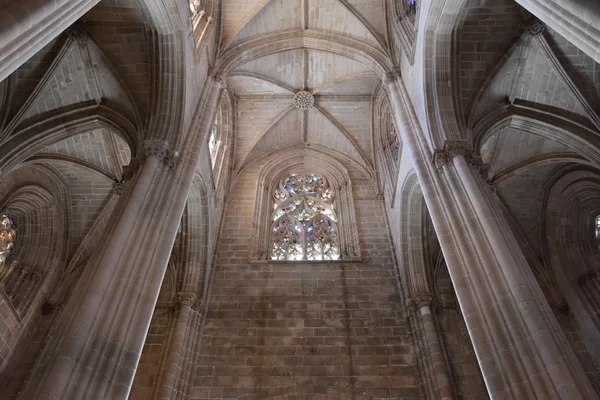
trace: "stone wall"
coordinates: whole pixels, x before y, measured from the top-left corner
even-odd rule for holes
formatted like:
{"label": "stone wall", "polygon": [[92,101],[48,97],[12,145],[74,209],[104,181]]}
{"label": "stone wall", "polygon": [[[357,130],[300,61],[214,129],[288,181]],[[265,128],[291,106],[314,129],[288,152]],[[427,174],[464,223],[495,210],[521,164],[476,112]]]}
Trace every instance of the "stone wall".
{"label": "stone wall", "polygon": [[248,246],[256,186],[256,168],[246,173],[233,190],[226,213],[219,255],[202,340],[201,354],[192,391],[192,398],[245,398],[249,399],[290,398],[324,399],[419,398],[410,339],[401,306],[403,302],[398,292],[393,252],[383,205],[370,183],[356,171],[351,171],[353,189],[363,262],[354,263],[334,262],[247,262]]}

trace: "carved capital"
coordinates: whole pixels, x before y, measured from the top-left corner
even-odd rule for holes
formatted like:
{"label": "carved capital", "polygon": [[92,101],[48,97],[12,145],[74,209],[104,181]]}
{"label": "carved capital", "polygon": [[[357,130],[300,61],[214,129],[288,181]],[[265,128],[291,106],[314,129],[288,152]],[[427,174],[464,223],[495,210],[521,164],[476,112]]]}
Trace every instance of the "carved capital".
{"label": "carved capital", "polygon": [[126,182],[114,182],[113,185],[112,190],[115,195],[119,195],[123,194],[125,187]]}
{"label": "carved capital", "polygon": [[143,156],[144,160],[150,157],[155,157],[162,162],[165,158],[167,154],[167,148],[168,146],[166,141],[162,140],[146,140],[144,144]]}
{"label": "carved capital", "polygon": [[433,161],[437,168],[441,170],[443,167],[455,157],[461,155],[468,159],[471,153],[471,148],[466,141],[445,141],[443,149],[439,149],[434,151],[433,156]]}
{"label": "carved capital", "polygon": [[380,201],[384,201],[385,199],[385,195],[382,193],[378,193],[377,196],[377,200]]}
{"label": "carved capital", "polygon": [[434,151],[433,158],[433,162],[439,171],[440,170],[441,170],[445,164],[449,161],[446,152],[443,150],[439,150],[439,149]]}
{"label": "carved capital", "polygon": [[460,156],[464,157],[467,162],[474,167],[479,174],[485,178],[489,169],[488,165],[483,163],[480,157],[476,155],[468,142],[461,140],[459,141],[445,141],[443,149],[439,149],[434,151],[432,160],[436,167],[440,170],[455,157]]}
{"label": "carved capital", "polygon": [[178,152],[173,153],[169,151],[167,151],[167,153],[164,159],[165,164],[171,169],[175,168],[181,163],[181,159]]}
{"label": "carved capital", "polygon": [[193,309],[195,307],[196,295],[193,293],[178,293],[178,303],[179,307],[188,307]]}
{"label": "carved capital", "polygon": [[537,18],[533,18],[528,24],[525,29],[526,33],[531,36],[535,36],[540,34],[544,32],[545,28],[545,24]]}
{"label": "carved capital", "polygon": [[420,294],[415,296],[414,297],[414,301],[419,309],[426,306],[431,308],[433,298],[432,295],[428,294]]}
{"label": "carved capital", "polygon": [[496,183],[491,181],[487,181],[487,184],[489,188],[492,193],[496,193],[498,189]]}

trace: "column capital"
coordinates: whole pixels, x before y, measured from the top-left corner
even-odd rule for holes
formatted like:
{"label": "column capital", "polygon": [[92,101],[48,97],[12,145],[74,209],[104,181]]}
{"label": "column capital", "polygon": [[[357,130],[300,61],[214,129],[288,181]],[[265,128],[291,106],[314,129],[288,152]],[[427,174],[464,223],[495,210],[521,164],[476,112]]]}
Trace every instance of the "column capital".
{"label": "column capital", "polygon": [[143,163],[148,157],[155,157],[162,162],[165,158],[167,154],[168,145],[165,140],[146,140],[143,144],[142,159]]}
{"label": "column capital", "polygon": [[177,302],[179,307],[184,307],[195,308],[196,297],[195,293],[189,293],[180,292],[177,296]]}
{"label": "column capital", "polygon": [[[130,165],[136,169],[141,165],[150,157],[156,157],[160,162],[165,164],[171,169],[176,168],[181,162],[181,158],[178,151],[173,152],[169,150],[167,141],[163,140],[146,140],[143,145],[143,149],[137,160],[131,162]],[[130,172],[126,175],[130,178]]]}
{"label": "column capital", "polygon": [[413,300],[416,305],[418,308],[427,307],[431,307],[433,301],[433,297],[431,294],[427,293],[422,293],[424,294],[418,294],[412,297],[415,299]]}
{"label": "column capital", "polygon": [[444,143],[443,149],[438,149],[434,151],[432,161],[441,172],[443,167],[457,156],[463,156],[468,163],[474,167],[481,176],[485,178],[489,169],[489,165],[485,164],[482,160],[474,151],[469,143],[465,140],[461,140],[449,141],[449,140]]}

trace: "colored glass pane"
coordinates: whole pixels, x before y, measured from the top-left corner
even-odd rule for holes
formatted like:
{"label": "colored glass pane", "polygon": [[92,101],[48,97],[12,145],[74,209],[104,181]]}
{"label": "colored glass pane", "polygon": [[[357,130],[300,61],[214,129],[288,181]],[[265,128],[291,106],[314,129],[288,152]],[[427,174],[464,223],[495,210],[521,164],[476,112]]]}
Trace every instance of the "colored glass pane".
{"label": "colored glass pane", "polygon": [[273,194],[276,203],[272,217],[273,225],[272,237],[271,260],[336,260],[340,258],[339,246],[337,240],[336,214],[331,201],[334,196],[334,190],[326,184],[325,180],[314,174],[292,174],[282,182],[281,187],[276,189]]}

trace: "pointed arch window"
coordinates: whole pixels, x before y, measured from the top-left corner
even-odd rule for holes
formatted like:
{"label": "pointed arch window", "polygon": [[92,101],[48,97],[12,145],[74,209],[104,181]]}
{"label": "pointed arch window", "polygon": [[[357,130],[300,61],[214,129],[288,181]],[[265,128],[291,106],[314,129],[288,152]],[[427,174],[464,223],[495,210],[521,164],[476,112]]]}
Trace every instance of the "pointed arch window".
{"label": "pointed arch window", "polygon": [[[595,236],[598,242],[599,240],[600,242],[600,215],[595,218]],[[600,248],[600,245],[599,246]]]}
{"label": "pointed arch window", "polygon": [[209,140],[209,151],[211,160],[211,164],[213,168],[214,168],[221,141],[217,139],[219,139],[220,130],[222,118],[222,108],[220,105],[214,120]]}
{"label": "pointed arch window", "polygon": [[0,281],[3,281],[9,273],[11,269],[10,265],[8,262],[9,257],[14,247],[14,242],[16,238],[16,234],[14,221],[8,214],[2,214],[0,217]]}
{"label": "pointed arch window", "polygon": [[396,161],[398,160],[400,148],[401,146],[397,131],[393,122],[391,122],[390,133],[390,147],[393,160]]}
{"label": "pointed arch window", "polygon": [[334,189],[328,185],[327,181],[323,178],[311,173],[304,174],[293,174],[283,180],[273,193],[274,207],[271,219],[271,242],[270,259],[275,260],[340,260],[340,248],[338,238],[337,215],[333,205],[335,194]]}

